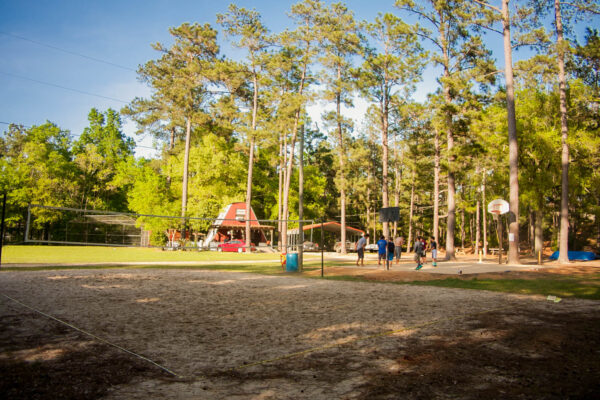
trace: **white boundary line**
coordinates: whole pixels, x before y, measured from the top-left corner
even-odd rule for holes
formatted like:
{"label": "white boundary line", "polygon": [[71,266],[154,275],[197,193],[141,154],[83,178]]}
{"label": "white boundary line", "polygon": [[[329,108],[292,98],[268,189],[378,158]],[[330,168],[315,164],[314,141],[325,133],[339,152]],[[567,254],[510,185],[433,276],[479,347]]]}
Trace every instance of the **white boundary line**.
{"label": "white boundary line", "polygon": [[138,354],[106,340],[66,322],[59,319],[51,315],[45,313],[30,306],[25,304],[18,300],[6,295],[2,293],[2,296],[28,309],[48,318],[58,322],[71,328],[75,330],[91,337],[101,342],[109,345],[134,356],[150,363],[161,369],[169,374],[178,378],[182,378],[184,377],[163,366],[148,358]]}

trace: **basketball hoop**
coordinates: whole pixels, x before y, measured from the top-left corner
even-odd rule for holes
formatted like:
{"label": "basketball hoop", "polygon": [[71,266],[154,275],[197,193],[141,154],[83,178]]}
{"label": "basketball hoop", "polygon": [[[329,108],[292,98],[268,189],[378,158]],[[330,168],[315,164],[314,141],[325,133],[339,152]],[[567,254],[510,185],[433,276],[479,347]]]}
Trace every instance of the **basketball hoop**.
{"label": "basketball hoop", "polygon": [[505,200],[499,199],[495,199],[497,200],[494,200],[488,204],[488,212],[498,216],[507,213],[509,210],[509,204]]}
{"label": "basketball hoop", "polygon": [[502,228],[503,224],[499,216],[508,212],[509,212],[509,203],[502,199],[496,199],[488,204],[488,212],[494,214],[496,218],[494,218],[497,222],[498,237],[500,238],[499,243],[499,256],[498,263],[502,265],[502,236],[503,238],[502,232]]}
{"label": "basketball hoop", "polygon": [[502,214],[502,213],[500,205],[496,205],[495,203],[494,207],[488,211],[496,216],[498,216]]}

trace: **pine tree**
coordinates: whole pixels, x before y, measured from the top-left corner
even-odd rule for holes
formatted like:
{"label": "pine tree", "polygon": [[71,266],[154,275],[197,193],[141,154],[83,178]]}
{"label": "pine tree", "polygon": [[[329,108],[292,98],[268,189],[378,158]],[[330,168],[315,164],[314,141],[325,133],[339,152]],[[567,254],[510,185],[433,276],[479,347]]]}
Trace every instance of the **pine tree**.
{"label": "pine tree", "polygon": [[440,128],[444,130],[446,134],[448,172],[447,176],[448,188],[447,204],[448,208],[446,242],[446,259],[454,259],[454,241],[456,218],[456,202],[455,198],[456,188],[455,178],[456,170],[455,162],[456,158],[455,140],[457,127],[455,125],[460,112],[458,101],[461,96],[461,92],[470,90],[467,82],[482,74],[482,70],[490,70],[490,63],[489,54],[476,30],[480,12],[474,3],[457,0],[430,0],[417,4],[411,0],[397,0],[395,4],[401,10],[415,15],[428,23],[429,29],[424,28],[419,32],[419,36],[428,40],[433,46],[435,50],[431,58],[434,63],[442,68],[441,87],[444,104],[440,111],[444,118],[444,123]]}
{"label": "pine tree", "polygon": [[245,233],[246,243],[246,251],[251,252],[251,236],[250,219],[252,192],[253,172],[257,134],[259,103],[259,98],[261,75],[265,67],[267,50],[270,45],[267,28],[262,22],[259,13],[254,10],[249,10],[230,4],[228,13],[217,15],[218,23],[223,26],[227,34],[238,39],[234,44],[238,48],[245,49],[247,53],[247,62],[245,66],[248,72],[250,82],[248,82],[252,89],[251,103],[251,114],[250,125],[246,130],[249,148],[247,177],[246,200],[246,213],[245,217],[246,223]]}
{"label": "pine tree", "polygon": [[324,115],[325,122],[332,128],[338,152],[338,158],[339,168],[337,172],[337,182],[340,194],[341,230],[341,253],[346,254],[346,213],[347,189],[345,159],[345,133],[352,127],[351,122],[342,115],[341,110],[342,105],[352,106],[353,83],[350,74],[353,57],[360,52],[360,39],[358,33],[358,28],[352,12],[344,5],[340,3],[335,3],[326,8],[320,20],[319,33],[323,52],[320,61],[324,68],[323,81],[325,88],[323,95],[325,100],[334,102],[335,110]]}
{"label": "pine tree", "polygon": [[[390,207],[389,194],[389,141],[390,107],[400,105],[409,100],[415,89],[415,85],[421,78],[421,74],[425,65],[425,59],[426,55],[417,41],[416,29],[406,24],[396,16],[388,13],[384,15],[380,14],[373,23],[366,24],[364,28],[373,41],[373,47],[366,51],[366,60],[358,72],[358,86],[363,96],[377,104],[379,117],[382,147],[383,151],[382,160],[383,165],[382,178],[382,196],[384,208]],[[385,238],[390,238],[389,225],[386,221],[383,226],[383,234]]]}

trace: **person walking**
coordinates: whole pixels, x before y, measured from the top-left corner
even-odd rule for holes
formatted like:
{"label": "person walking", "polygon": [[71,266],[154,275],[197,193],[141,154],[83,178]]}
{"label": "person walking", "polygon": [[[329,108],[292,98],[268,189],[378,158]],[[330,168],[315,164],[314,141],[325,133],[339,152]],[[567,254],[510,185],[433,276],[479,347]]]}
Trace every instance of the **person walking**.
{"label": "person walking", "polygon": [[378,265],[381,265],[381,261],[384,260],[384,265],[385,263],[387,246],[387,242],[384,237],[385,236],[381,236],[379,240],[377,241],[378,251]]}
{"label": "person walking", "polygon": [[437,243],[434,237],[432,236],[431,235],[430,240],[429,247],[431,250],[432,263],[433,267],[437,267]]}
{"label": "person walking", "polygon": [[417,264],[416,270],[420,270],[422,267],[421,259],[423,248],[422,242],[421,239],[423,239],[419,236],[415,242],[414,245],[413,249],[414,255],[414,259]]}
{"label": "person walking", "polygon": [[421,245],[422,243],[421,249],[422,247],[421,256],[421,264],[425,264],[426,262],[427,243],[426,239],[425,237],[421,237]]}
{"label": "person walking", "polygon": [[369,236],[368,232],[367,234],[365,234],[357,241],[356,246],[358,257],[356,264],[358,266],[360,260],[361,266],[364,266],[364,252],[367,240]]}
{"label": "person walking", "polygon": [[397,263],[399,263],[401,256],[402,251],[402,247],[404,244],[404,238],[401,236],[395,238],[394,243],[394,253],[396,260]]}
{"label": "person walking", "polygon": [[392,240],[388,240],[387,245],[387,258],[389,262],[389,266],[391,267],[393,263],[394,256],[395,250],[395,246],[393,241]]}

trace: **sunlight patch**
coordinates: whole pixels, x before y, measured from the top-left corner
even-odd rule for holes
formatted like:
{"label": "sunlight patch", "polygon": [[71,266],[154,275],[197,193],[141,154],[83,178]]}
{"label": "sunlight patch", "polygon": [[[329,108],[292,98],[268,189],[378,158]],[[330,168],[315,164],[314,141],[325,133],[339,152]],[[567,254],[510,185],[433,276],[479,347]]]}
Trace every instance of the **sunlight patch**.
{"label": "sunlight patch", "polygon": [[202,283],[210,285],[224,285],[234,283],[237,281],[233,280],[226,280],[216,281],[198,280],[190,280],[189,283]]}
{"label": "sunlight patch", "polygon": [[140,299],[134,300],[138,303],[145,303],[156,302],[160,300],[159,298],[143,298],[145,299]]}
{"label": "sunlight patch", "polygon": [[59,358],[65,353],[65,349],[42,347],[37,347],[39,348],[30,349],[7,353],[0,353],[0,359],[14,359],[21,360],[26,362],[30,362],[51,361]]}
{"label": "sunlight patch", "polygon": [[309,286],[307,285],[292,285],[288,286],[276,286],[272,288],[275,289],[288,290],[295,289],[299,289],[306,288]]}

